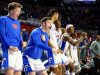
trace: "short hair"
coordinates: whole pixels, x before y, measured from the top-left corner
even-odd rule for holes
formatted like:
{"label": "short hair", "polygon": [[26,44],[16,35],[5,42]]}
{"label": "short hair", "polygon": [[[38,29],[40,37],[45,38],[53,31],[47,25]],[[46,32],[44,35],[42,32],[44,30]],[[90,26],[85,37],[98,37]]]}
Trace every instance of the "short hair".
{"label": "short hair", "polygon": [[57,9],[50,9],[47,15],[47,16],[51,17],[54,13],[59,13]]}
{"label": "short hair", "polygon": [[57,21],[54,21],[55,26],[56,25],[60,23],[61,25],[61,21],[59,20],[55,20]]}
{"label": "short hair", "polygon": [[8,11],[12,10],[18,7],[21,8],[22,8],[22,5],[18,3],[14,2],[10,3],[8,5]]}
{"label": "short hair", "polygon": [[48,21],[46,20],[51,20],[51,18],[49,17],[45,17],[41,19],[41,23]]}
{"label": "short hair", "polygon": [[55,20],[57,21],[54,21],[55,26],[60,28],[61,26],[61,21],[59,20]]}

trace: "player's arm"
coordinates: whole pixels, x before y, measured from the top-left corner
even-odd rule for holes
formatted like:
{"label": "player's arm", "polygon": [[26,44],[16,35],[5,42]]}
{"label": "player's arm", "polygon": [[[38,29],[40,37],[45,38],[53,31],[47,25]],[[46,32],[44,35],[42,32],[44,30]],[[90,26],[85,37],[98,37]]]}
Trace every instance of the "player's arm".
{"label": "player's arm", "polygon": [[2,41],[5,42],[6,45],[9,49],[10,45],[10,44],[7,39],[6,36],[5,28],[6,28],[5,24],[5,20],[1,18],[0,19],[0,36]]}
{"label": "player's arm", "polygon": [[37,31],[33,33],[32,36],[33,39],[35,43],[36,46],[37,44],[37,47],[42,48],[44,50],[46,50],[51,51],[51,50],[55,53],[56,53],[56,49],[54,48],[52,48],[47,45],[42,43],[40,33]]}
{"label": "player's arm", "polygon": [[49,46],[57,50],[57,53],[62,53],[60,49],[58,48],[60,47],[55,46],[53,42],[54,41],[49,40],[48,43]]}
{"label": "player's arm", "polygon": [[78,46],[79,44],[83,39],[87,37],[86,33],[84,32],[83,32],[79,40],[75,41],[69,36],[64,35],[63,38],[64,41],[67,41],[71,44],[75,46]]}
{"label": "player's arm", "polygon": [[49,40],[48,43],[49,46],[53,48],[59,49],[59,47],[58,47],[54,44],[52,40]]}
{"label": "player's arm", "polygon": [[11,46],[6,36],[6,31],[5,33],[6,29],[5,20],[2,18],[0,18],[0,35],[1,41],[3,41],[6,45],[8,49],[12,51],[13,49],[13,51],[17,51],[19,49],[16,47]]}

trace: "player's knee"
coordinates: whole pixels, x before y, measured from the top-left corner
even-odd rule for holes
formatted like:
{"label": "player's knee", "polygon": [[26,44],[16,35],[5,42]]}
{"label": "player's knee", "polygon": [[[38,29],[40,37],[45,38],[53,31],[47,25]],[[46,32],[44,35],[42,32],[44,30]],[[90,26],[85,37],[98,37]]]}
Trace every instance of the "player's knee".
{"label": "player's knee", "polygon": [[75,68],[73,63],[69,63],[68,66],[69,67],[71,72],[75,72]]}

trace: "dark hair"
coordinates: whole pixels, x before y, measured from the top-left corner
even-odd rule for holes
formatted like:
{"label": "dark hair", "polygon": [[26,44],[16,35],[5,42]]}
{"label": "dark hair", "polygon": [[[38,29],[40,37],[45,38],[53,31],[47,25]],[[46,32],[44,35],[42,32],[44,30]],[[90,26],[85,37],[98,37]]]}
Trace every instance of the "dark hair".
{"label": "dark hair", "polygon": [[50,9],[47,15],[47,16],[51,17],[54,13],[58,13],[58,10],[56,9]]}
{"label": "dark hair", "polygon": [[55,20],[57,21],[54,21],[55,26],[58,28],[62,27],[61,26],[61,21],[59,20]]}
{"label": "dark hair", "polygon": [[51,18],[49,17],[45,17],[41,19],[41,23],[44,22],[48,21],[46,20],[51,20]]}
{"label": "dark hair", "polygon": [[12,10],[18,7],[21,8],[22,8],[22,5],[18,3],[14,2],[10,3],[8,5],[8,11]]}

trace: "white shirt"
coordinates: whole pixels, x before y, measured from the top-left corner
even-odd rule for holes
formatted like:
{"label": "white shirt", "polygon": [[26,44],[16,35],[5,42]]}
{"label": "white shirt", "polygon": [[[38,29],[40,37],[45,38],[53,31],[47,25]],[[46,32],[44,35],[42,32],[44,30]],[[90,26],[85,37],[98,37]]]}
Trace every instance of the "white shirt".
{"label": "white shirt", "polygon": [[52,23],[52,26],[49,33],[50,37],[50,40],[54,46],[58,49],[59,49],[57,41],[56,32],[56,28],[54,23]]}

